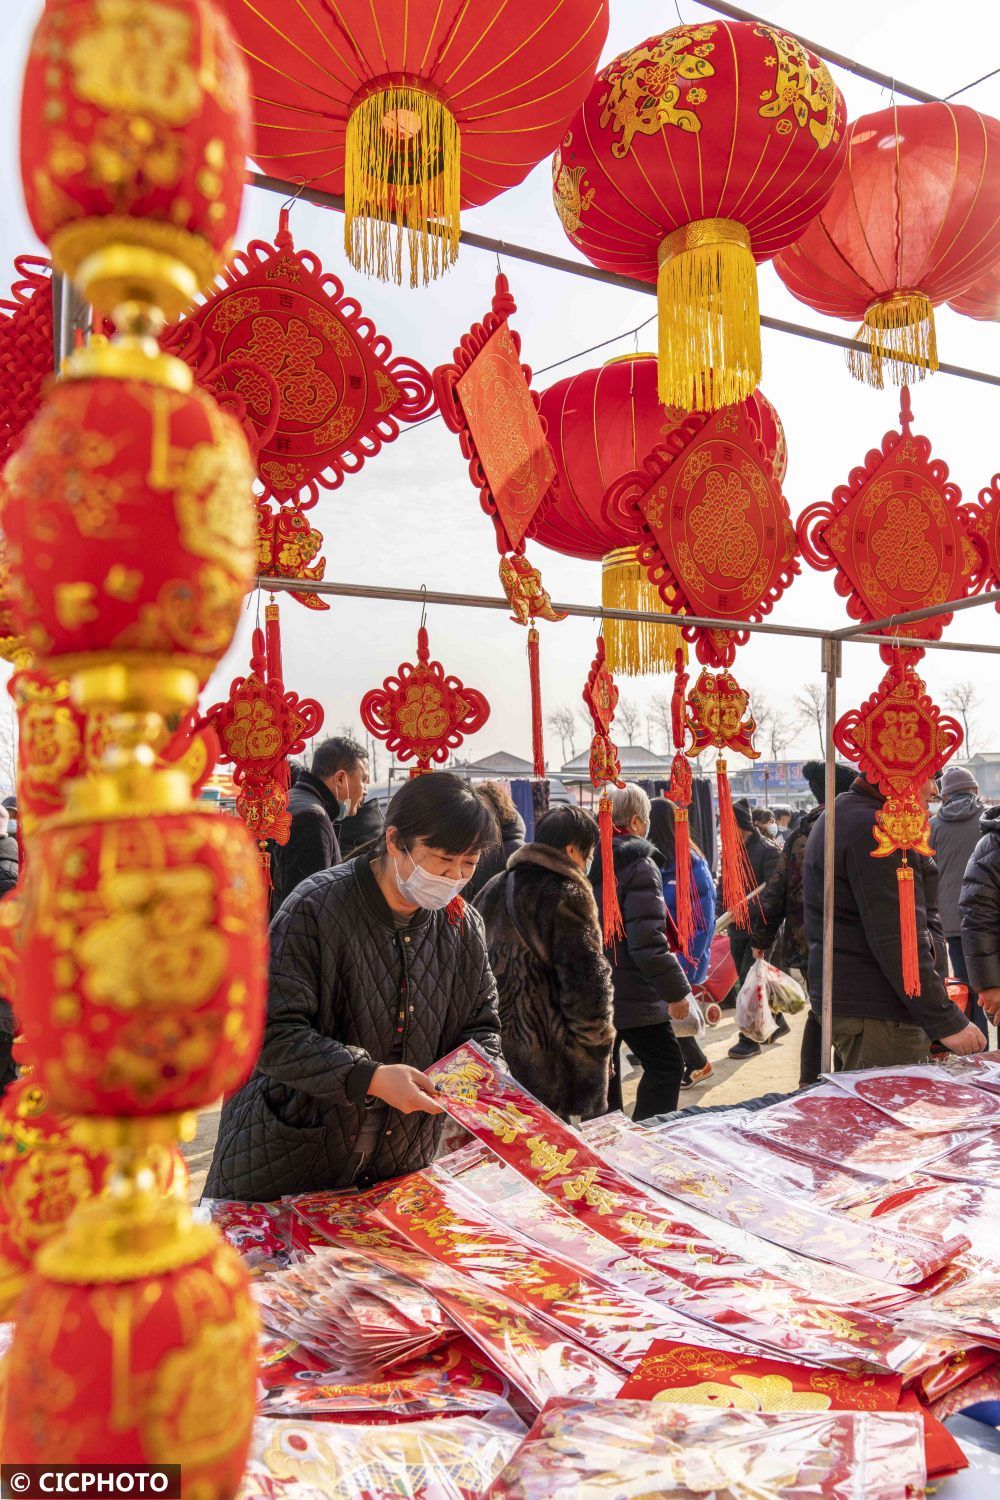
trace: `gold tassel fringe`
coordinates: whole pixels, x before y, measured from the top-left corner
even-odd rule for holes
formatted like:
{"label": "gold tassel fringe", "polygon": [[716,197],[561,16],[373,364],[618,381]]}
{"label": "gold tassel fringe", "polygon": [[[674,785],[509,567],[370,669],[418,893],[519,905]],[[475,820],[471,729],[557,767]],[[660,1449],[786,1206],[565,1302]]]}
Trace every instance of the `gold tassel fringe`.
{"label": "gold tassel fringe", "polygon": [[879,389],[884,388],[885,375],[893,385],[904,385],[924,378],[927,371],[935,371],[938,367],[934,308],[929,298],[922,292],[896,292],[874,304],[866,311],[863,324],[855,336],[869,345],[867,351],[847,350],[848,367],[853,377]]}
{"label": "gold tassel fringe", "polygon": [[[677,626],[608,619],[604,623],[607,665],[614,674],[630,676],[673,671],[677,651],[682,650],[686,661],[686,647]],[[626,547],[609,552],[602,561],[602,602],[605,607],[669,614],[669,610],[638,560],[637,547]]]}
{"label": "gold tassel fringe", "polygon": [[668,235],[660,245],[657,287],[659,322],[659,398],[664,404],[687,410],[711,411],[740,401],[752,394],[760,381],[761,357],[757,277],[748,231],[735,220],[706,219],[693,222]]}
{"label": "gold tassel fringe", "polygon": [[410,285],[426,284],[446,271],[457,258],[460,228],[460,130],[448,106],[423,89],[407,85],[394,85],[364,97],[353,110],[347,123],[345,171],[345,250],[351,265],[384,281],[403,282],[404,242],[408,253]]}

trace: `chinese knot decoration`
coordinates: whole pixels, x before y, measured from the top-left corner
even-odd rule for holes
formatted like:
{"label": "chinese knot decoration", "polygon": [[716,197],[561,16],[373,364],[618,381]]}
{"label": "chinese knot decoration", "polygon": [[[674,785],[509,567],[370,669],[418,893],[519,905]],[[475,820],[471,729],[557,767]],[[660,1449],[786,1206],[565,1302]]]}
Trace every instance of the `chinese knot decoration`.
{"label": "chinese knot decoration", "polygon": [[[223,367],[250,360],[251,368],[234,368],[225,383],[243,398],[250,418],[271,433],[262,435],[257,455],[258,473],[267,495],[283,501],[299,495],[305,509],[317,503],[319,488],[335,489],[399,435],[400,424],[424,420],[434,409],[430,374],[417,362],[392,354],[392,346],[312,251],[295,249],[284,209],[274,244],[255,239],[227,265],[222,283],[191,315]],[[278,414],[273,413],[271,387],[256,377],[252,365],[263,367],[278,385]],[[167,343],[172,348],[181,337],[182,324]]]}
{"label": "chinese knot decoration", "polygon": [[611,737],[611,729],[619,698],[619,691],[606,662],[606,650],[603,637],[598,637],[596,651],[582,696],[592,720],[594,732],[590,751],[589,770],[592,786],[600,790],[599,817],[602,863],[602,915],[605,946],[624,935],[624,927],[618,899],[613,856],[613,822],[609,787],[624,787],[617,747]]}
{"label": "chinese knot decoration", "polygon": [[0,300],[0,453],[0,471],[18,443],[25,427],[39,409],[44,385],[51,378],[54,346],[51,265],[45,258],[23,255],[14,260],[19,279],[12,284],[10,299]]}
{"label": "chinese knot decoration", "polygon": [[920,995],[913,869],[907,859],[908,851],[930,856],[928,813],[920,792],[927,781],[938,773],[962,743],[963,733],[957,721],[942,714],[927,695],[925,685],[901,651],[897,651],[877,691],[859,708],[844,715],[833,728],[837,748],[875,785],[886,799],[876,817],[874,858],[902,855],[896,869],[899,889],[903,984],[907,994]]}
{"label": "chinese knot decoration", "polygon": [[490,705],[482,693],[463,684],[456,676],[446,674],[440,662],[430,660],[427,629],[422,624],[417,633],[417,663],[402,663],[394,676],[385,677],[382,687],[368,691],[360,705],[361,722],[373,736],[386,742],[388,751],[402,762],[417,760],[410,773],[411,777],[429,772],[433,764],[443,764],[465,736],[481,729],[490,716]]}
{"label": "chinese knot decoration", "polygon": [[500,576],[517,623],[527,625],[534,773],[545,776],[538,631],[535,626],[535,616],[555,622],[566,617],[552,609],[539,572],[524,559],[525,544],[549,502],[556,475],[555,461],[546,438],[546,423],[539,413],[539,396],[530,388],[531,369],[520,362],[521,338],[508,321],[516,306],[505,275],[498,274],[490,312],[462,338],[451,364],[435,368],[433,375],[435,393],[444,423],[459,436],[472,483],[479,491],[483,511],[492,518],[501,559]]}
{"label": "chinese knot decoration", "polygon": [[288,810],[288,756],[300,753],[322,726],[324,715],[319,703],[286,690],[282,679],[278,605],[270,602],[265,608],[265,629],[253,631],[250,675],[233,680],[228,699],[208,709],[204,719],[218,734],[220,758],[234,765],[233,779],[237,789],[237,812],[258,844],[264,869],[269,868],[268,838],[283,846],[289,841],[290,817]]}
{"label": "chinese knot decoration", "polygon": [[727,669],[714,674],[705,668],[688,694],[686,720],[692,740],[686,754],[695,757],[711,746],[717,749],[716,769],[721,851],[723,902],[738,927],[748,927],[750,920],[748,897],[756,882],[736,821],[724,752],[733,751],[751,760],[759,756],[752,743],[756,725],[750,710],[749,696]]}
{"label": "chinese knot decoration", "polygon": [[[809,506],[798,519],[796,533],[801,551],[811,566],[822,571],[836,570],[835,587],[846,598],[849,616],[858,621],[874,621],[942,602],[961,599],[978,589],[983,562],[973,538],[983,519],[978,509],[961,503],[961,489],[949,480],[947,464],[931,457],[931,441],[913,432],[910,392],[904,385],[901,393],[900,432],[887,432],[880,447],[869,451],[864,465],[853,470],[847,484],[836,487],[831,500]],[[954,617],[949,613],[892,628],[892,637],[937,640]],[[894,646],[887,642],[880,652],[887,664],[893,659]],[[910,659],[918,660],[923,650],[913,647]]]}
{"label": "chinese knot decoration", "polygon": [[[986,586],[991,590],[1000,589],[1000,474],[996,474],[988,487],[979,492],[979,505],[969,508],[970,523],[977,545],[982,555]],[[1000,601],[996,607],[1000,612]]]}

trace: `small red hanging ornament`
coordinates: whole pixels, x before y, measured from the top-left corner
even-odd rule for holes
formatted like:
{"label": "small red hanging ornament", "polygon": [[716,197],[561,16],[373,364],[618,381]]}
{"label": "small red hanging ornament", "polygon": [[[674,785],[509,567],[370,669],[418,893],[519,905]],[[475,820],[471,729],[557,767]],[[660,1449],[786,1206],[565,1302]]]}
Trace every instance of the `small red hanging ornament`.
{"label": "small red hanging ornament", "polygon": [[[983,573],[983,584],[991,591],[1000,589],[1000,473],[992,477],[991,484],[979,491],[979,505],[966,507],[973,538],[980,556]],[[1000,613],[1000,603],[996,607]]]}
{"label": "small red hanging ornament", "polygon": [[539,411],[540,398],[531,388],[531,368],[520,362],[521,338],[508,321],[517,308],[505,276],[498,274],[490,311],[462,337],[451,364],[439,366],[433,372],[434,391],[445,424],[460,437],[462,453],[468,459],[470,479],[479,492],[483,511],[493,519],[500,558],[500,578],[517,623],[529,626],[528,649],[534,774],[545,776],[538,633],[534,622],[536,617],[556,622],[566,615],[553,610],[539,573],[524,557],[525,545],[548,504],[556,476],[556,465],[546,437],[546,424]]}
{"label": "small red hanging ornament", "polygon": [[[231,369],[224,382],[244,399],[250,417],[263,429],[273,423],[272,435],[260,440],[257,471],[267,494],[281,501],[299,494],[304,508],[316,504],[320,487],[333,490],[399,434],[401,422],[421,421],[434,411],[430,374],[415,361],[393,355],[391,344],[313,252],[295,249],[284,209],[274,244],[256,239],[234,257],[224,273],[224,282],[190,316],[214,350],[218,363]],[[257,379],[251,369],[234,369],[236,360],[261,366],[276,380],[280,395],[276,422],[270,385]],[[175,329],[166,343],[172,348],[181,334]]]}
{"label": "small red hanging ornament", "polygon": [[606,650],[603,635],[597,638],[597,648],[582,695],[593,722],[594,734],[591,745],[589,769],[592,785],[601,792],[599,807],[599,821],[602,861],[602,898],[603,936],[605,947],[624,934],[624,926],[618,898],[613,855],[613,825],[609,786],[624,787],[618,751],[610,733],[619,697],[619,690],[606,663]]}
{"label": "small red hanging ornament", "polygon": [[683,650],[677,650],[675,660],[675,676],[671,702],[671,735],[674,753],[667,796],[674,806],[676,909],[676,928],[682,952],[690,959],[692,942],[695,934],[695,897],[692,878],[689,813],[693,787],[690,762],[684,752],[687,735],[685,699],[689,678]]}
{"label": "small red hanging ornament", "polygon": [[759,758],[752,740],[756,725],[750,712],[749,695],[727,669],[714,674],[706,669],[702,671],[687,700],[687,727],[691,735],[691,744],[686,753],[693,758],[711,746],[717,749],[716,770],[722,868],[722,891],[724,905],[738,927],[747,928],[750,922],[749,897],[755,886],[754,876],[736,820],[724,751],[733,751],[749,759]]}
{"label": "small red hanging ornament", "polygon": [[233,681],[228,699],[209,708],[204,719],[216,732],[220,746],[220,759],[234,765],[233,780],[238,790],[236,810],[259,845],[262,866],[269,870],[268,838],[283,845],[289,840],[290,822],[288,811],[288,756],[300,753],[323,725],[324,715],[319,703],[285,690],[282,673],[278,606],[272,602],[265,608],[265,632],[257,628],[253,634],[250,675]]}
{"label": "small red hanging ornament", "polygon": [[[910,391],[904,386],[901,392],[900,432],[886,432],[880,447],[869,451],[864,466],[853,469],[847,484],[836,487],[831,500],[809,506],[799,517],[796,530],[799,547],[812,568],[836,572],[835,586],[853,620],[871,621],[970,595],[979,587],[982,559],[974,541],[977,509],[961,503],[961,489],[949,480],[947,464],[931,457],[931,441],[913,433]],[[892,628],[892,637],[937,640],[953,617],[950,613]],[[884,662],[892,662],[895,647],[888,643],[880,649]],[[910,659],[917,661],[924,651],[913,648]]]}
{"label": "small red hanging ornament", "polygon": [[0,300],[0,400],[0,471],[16,447],[22,433],[39,409],[44,385],[52,377],[54,352],[51,265],[47,259],[29,255],[16,257],[14,264],[19,279],[12,284],[10,298]]}
{"label": "small red hanging ornament", "polygon": [[[312,526],[302,506],[296,501],[277,506],[261,498],[257,503],[258,541],[258,569],[261,577],[300,579],[304,582],[320,582],[325,576],[325,557],[313,562],[323,545],[323,534]],[[290,594],[293,599],[313,610],[329,610],[330,605],[313,590],[307,589]]]}
{"label": "small red hanging ornament", "polygon": [[907,995],[920,995],[919,960],[916,929],[913,870],[906,857],[909,850],[930,856],[928,814],[919,793],[925,782],[942,768],[960,746],[964,733],[956,720],[942,714],[927,694],[925,685],[915,671],[908,652],[895,651],[889,669],[878,688],[859,709],[850,710],[834,725],[835,746],[877,787],[886,800],[876,817],[874,858],[902,855],[896,871],[899,889],[903,984]]}
{"label": "small red hanging ornament", "polygon": [[444,764],[450,752],[462,744],[464,736],[479,731],[490,717],[490,705],[482,693],[463,684],[456,676],[446,674],[440,662],[430,660],[427,630],[422,624],[418,631],[416,664],[405,662],[398,667],[396,675],[386,677],[381,687],[368,691],[359,705],[362,723],[373,736],[386,742],[388,750],[402,762],[416,759],[417,764],[410,772],[411,777],[430,772],[432,764]]}

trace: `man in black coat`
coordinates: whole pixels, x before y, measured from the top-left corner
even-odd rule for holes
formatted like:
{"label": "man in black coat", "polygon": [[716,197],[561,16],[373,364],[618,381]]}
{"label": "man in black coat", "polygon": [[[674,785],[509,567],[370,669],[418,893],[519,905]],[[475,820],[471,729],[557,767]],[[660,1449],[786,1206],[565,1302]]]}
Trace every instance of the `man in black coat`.
{"label": "man in black coat", "polygon": [[[875,819],[885,799],[863,776],[856,777],[850,790],[836,798],[834,871],[833,984],[833,1043],[846,1070],[925,1062],[933,1039],[957,1054],[978,1052],[986,1046],[983,1035],[950,999],[935,963],[934,947],[928,930],[925,885],[926,858],[910,853],[907,861],[913,867],[921,995],[907,996],[903,984],[898,880],[899,853],[873,859]],[[824,941],[823,906],[825,811],[815,823],[806,848],[804,876],[804,910],[809,947],[808,976],[811,1005],[818,1016],[821,1004]]]}
{"label": "man in black coat", "polygon": [[982,836],[969,857],[960,892],[961,941],[970,985],[978,994],[979,1002],[986,1015],[1000,1027],[1000,806],[992,806],[983,810],[979,825]]}
{"label": "man in black coat", "polygon": [[[690,984],[668,941],[662,878],[656,850],[647,840],[651,807],[649,797],[635,784],[612,790],[613,858],[618,899],[625,935],[605,949],[611,962],[616,1030],[616,1073],[608,1094],[611,1109],[622,1108],[619,1056],[622,1042],[638,1057],[643,1069],[634,1112],[635,1120],[676,1110],[685,1064],[670,1021],[673,1014],[686,1013]],[[603,856],[599,845],[589,877],[602,915]]]}
{"label": "man in black coat", "polygon": [[291,789],[288,806],[291,817],[290,837],[286,845],[272,845],[271,875],[273,884],[272,913],[302,881],[342,862],[336,827],[343,818],[355,814],[364,800],[369,778],[368,760],[364,747],[351,738],[331,737],[321,743],[314,752],[311,770],[300,772]]}
{"label": "man in black coat", "polygon": [[611,968],[604,953],[596,902],[586,875],[598,836],[595,818],[574,804],[553,807],[537,824],[535,840],[512,853],[505,871],[493,877],[474,900],[485,921],[490,964],[497,982],[502,1044],[509,1071],[533,1094],[562,1118],[589,1118],[606,1112],[610,1059],[615,1036]]}
{"label": "man in black coat", "polygon": [[[764,886],[775,872],[781,858],[782,847],[769,838],[765,838],[758,829],[748,802],[743,798],[734,803],[735,818],[753,874],[753,888]],[[740,983],[745,979],[754,961],[751,926],[743,927],[731,922],[728,929],[729,945]],[[729,1057],[743,1059],[758,1055],[761,1049],[759,1043],[741,1033],[737,1042],[729,1050]],[[759,897],[754,896],[749,903],[752,925],[759,912]],[[777,1016],[778,1027],[777,1036],[785,1035],[789,1029],[784,1016]]]}

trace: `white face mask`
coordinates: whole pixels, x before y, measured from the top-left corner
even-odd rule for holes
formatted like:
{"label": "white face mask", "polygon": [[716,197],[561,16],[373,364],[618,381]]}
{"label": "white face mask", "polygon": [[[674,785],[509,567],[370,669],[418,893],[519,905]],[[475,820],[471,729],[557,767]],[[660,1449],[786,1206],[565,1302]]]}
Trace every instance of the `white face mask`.
{"label": "white face mask", "polygon": [[589,876],[591,872],[595,856],[593,852],[586,858],[584,869],[585,875]]}
{"label": "white face mask", "polygon": [[413,867],[411,875],[402,876],[394,855],[393,868],[398,889],[403,898],[426,910],[442,910],[462,891],[470,877],[454,880],[447,877],[435,876],[416,863],[411,855],[407,853]]}
{"label": "white face mask", "polygon": [[778,825],[772,822],[765,826],[765,831],[771,838],[775,837],[778,831]]}

